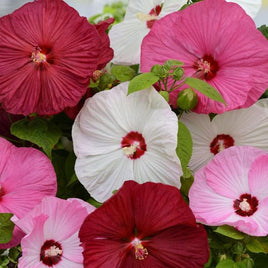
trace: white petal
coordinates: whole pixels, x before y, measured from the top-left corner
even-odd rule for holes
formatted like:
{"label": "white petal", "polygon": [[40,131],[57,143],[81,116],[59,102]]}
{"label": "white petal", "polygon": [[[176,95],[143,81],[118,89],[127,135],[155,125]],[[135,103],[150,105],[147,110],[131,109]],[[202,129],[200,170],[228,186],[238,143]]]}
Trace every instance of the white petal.
{"label": "white petal", "polygon": [[238,4],[244,9],[247,14],[253,18],[254,18],[260,9],[262,4],[262,0],[225,0],[228,2],[233,2]]}
{"label": "white petal", "polygon": [[180,178],[182,174],[180,162],[175,153],[172,155],[167,155],[164,153],[147,151],[141,158],[134,161],[134,177],[139,183],[143,183],[147,181],[159,182],[162,183],[172,185],[176,187],[180,188]]}
{"label": "white petal", "polygon": [[76,160],[75,169],[77,176],[79,180],[93,197],[95,199],[100,202],[104,202],[105,201],[112,196],[112,192],[120,188],[125,180],[133,179],[133,160],[129,159],[124,155],[121,149],[120,150],[106,154],[93,156],[89,157],[79,158]]}
{"label": "white petal", "polygon": [[190,131],[192,137],[193,143],[193,151],[191,159],[189,163],[189,167],[191,171],[195,172],[209,162],[213,158],[214,154],[210,152],[210,144],[215,137],[217,136],[218,132],[214,124],[210,120],[209,116],[207,115],[193,113],[189,113],[182,116],[181,120],[187,127]]}
{"label": "white petal", "polygon": [[146,34],[149,32],[145,21],[142,21],[137,18],[131,18],[133,19],[126,20],[118,24],[114,25],[111,29],[109,33],[110,41],[110,45],[114,52],[114,57],[112,61],[114,64],[129,65],[139,64],[140,60],[141,43]]}
{"label": "white petal", "polygon": [[[169,105],[159,94],[155,89],[151,88],[136,92],[127,96],[128,83],[123,83],[108,91],[101,92],[92,97],[93,100],[86,102],[75,122],[73,129],[73,134],[74,150],[77,156],[75,170],[78,178],[93,197],[98,201],[102,202],[106,200],[111,196],[113,191],[120,188],[125,180],[160,181],[162,176],[162,182],[170,181],[174,185],[179,185],[179,178],[181,174],[181,169],[180,162],[175,152],[177,144],[177,135],[178,123],[176,115],[171,110]],[[121,147],[122,138],[131,132],[137,132],[141,134],[145,141],[147,147],[145,153],[138,159],[132,159],[127,157]],[[139,170],[136,176],[133,170]]]}
{"label": "white petal", "polygon": [[187,3],[187,0],[166,0],[163,5],[163,7],[159,15],[161,18],[168,14],[173,13],[171,12],[179,11],[180,8]]}

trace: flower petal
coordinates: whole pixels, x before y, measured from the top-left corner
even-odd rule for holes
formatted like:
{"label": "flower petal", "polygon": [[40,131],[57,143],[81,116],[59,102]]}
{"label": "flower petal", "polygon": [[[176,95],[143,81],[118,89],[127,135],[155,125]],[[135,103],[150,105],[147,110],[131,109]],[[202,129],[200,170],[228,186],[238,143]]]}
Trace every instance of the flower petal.
{"label": "flower petal", "polygon": [[209,249],[207,239],[207,235],[205,229],[200,225],[192,226],[182,225],[178,225],[173,227],[165,229],[165,230],[144,242],[144,245],[147,249],[149,255],[153,255],[156,259],[160,260],[167,267],[172,267],[183,268],[187,267],[196,268],[203,267],[208,260],[209,254]]}
{"label": "flower petal", "polygon": [[268,197],[268,165],[267,167],[268,159],[268,154],[265,154],[258,156],[252,164],[250,169],[248,173],[249,186],[251,194],[256,197],[260,200],[264,199],[264,198]]}
{"label": "flower petal", "polygon": [[234,146],[224,150],[215,156],[208,164],[205,168],[206,180],[208,185],[217,193],[226,197],[230,198],[234,200],[238,198],[241,194],[250,193],[248,182],[248,173],[250,169],[252,164],[257,156],[263,154],[262,150],[253,147],[247,146]]}
{"label": "flower petal", "polygon": [[205,167],[197,171],[195,175],[195,180],[193,184],[190,189],[189,194],[190,207],[194,214],[197,220],[198,221],[208,225],[219,225],[229,216],[234,213],[233,204],[233,199],[229,199],[217,193],[211,189],[207,183],[207,179],[205,169]]}

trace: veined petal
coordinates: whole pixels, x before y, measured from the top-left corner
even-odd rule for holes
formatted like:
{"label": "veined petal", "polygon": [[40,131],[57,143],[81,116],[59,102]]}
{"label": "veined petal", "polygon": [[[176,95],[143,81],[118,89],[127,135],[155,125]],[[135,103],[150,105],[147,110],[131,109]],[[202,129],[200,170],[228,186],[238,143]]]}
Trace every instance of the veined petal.
{"label": "veined petal", "polygon": [[197,221],[201,222],[208,225],[219,225],[228,217],[234,213],[233,204],[233,200],[229,198],[223,196],[217,193],[211,189],[207,183],[207,179],[205,171],[205,167],[197,171],[195,175],[195,180],[193,184],[190,189],[189,194],[190,207],[193,212],[195,216]]}
{"label": "veined petal", "polygon": [[[209,99],[203,95],[198,93],[199,101],[197,107],[193,110],[199,113],[222,113],[229,110],[248,107],[254,103],[262,94],[266,90],[268,78],[267,73],[267,64],[268,54],[267,41],[263,36],[256,28],[255,24],[251,18],[245,14],[241,7],[233,3],[228,3],[223,0],[214,1],[212,0],[207,0],[197,3],[179,12],[175,12],[166,16],[155,23],[154,26],[142,42],[141,55],[141,72],[148,72],[154,64],[162,64],[169,59],[176,59],[184,62],[185,75],[199,77],[218,89],[227,103],[226,107],[221,103]],[[209,66],[209,70],[204,70],[200,61],[208,62]],[[246,39],[243,32],[249,32]],[[202,27],[196,27],[196,25],[202,25]],[[237,45],[243,43],[243,46]],[[240,70],[243,65],[243,71]],[[259,66],[255,69],[253,66]],[[254,75],[251,73],[254,69]]]}
{"label": "veined petal", "polygon": [[40,260],[40,256],[41,248],[44,242],[45,242],[44,233],[44,225],[47,219],[47,215],[41,214],[40,215],[34,218],[33,219],[34,228],[31,231],[28,235],[24,237],[21,243],[23,253],[21,258],[19,259],[19,263],[18,267],[21,268],[26,268],[30,267],[37,268],[45,267],[44,266]]}
{"label": "veined petal", "polygon": [[248,173],[250,169],[252,164],[257,156],[263,154],[263,151],[249,146],[234,146],[224,150],[215,156],[208,164],[205,168],[206,180],[208,185],[217,193],[224,196],[235,200],[241,195],[246,193],[250,193],[249,185],[248,180]]}
{"label": "veined petal", "polygon": [[120,188],[125,180],[134,179],[133,166],[133,160],[130,159],[123,155],[123,151],[121,149],[106,154],[87,157],[81,158],[77,158],[75,166],[75,170],[79,180],[93,197],[95,199],[100,202],[103,202],[112,196],[112,192]]}
{"label": "veined petal", "polygon": [[248,173],[249,186],[251,194],[255,196],[260,200],[261,200],[268,197],[268,165],[267,167],[268,159],[268,154],[264,154],[259,156],[254,160],[254,161],[251,166]]}
{"label": "veined petal", "polygon": [[112,61],[114,64],[129,65],[138,64],[140,60],[140,50],[142,41],[145,35],[149,32],[150,28],[147,28],[146,22],[139,20],[136,17],[131,19],[127,20],[113,26],[109,33],[111,45],[114,51],[114,57]]}
{"label": "veined petal", "polygon": [[[135,198],[133,201],[133,208],[135,212],[135,223],[137,230],[137,234],[138,238],[145,239],[165,230],[170,227],[180,224],[183,225],[196,226],[195,219],[187,204],[184,201],[179,190],[172,186],[148,182],[144,184],[140,185],[128,182],[126,184],[132,185],[132,191]],[[175,208],[181,208],[179,209],[173,209]]]}
{"label": "veined petal", "polygon": [[172,267],[183,268],[188,267],[197,268],[202,267],[207,262],[209,255],[209,249],[207,240],[206,236],[207,236],[205,229],[200,225],[191,226],[183,225],[178,225],[173,227],[167,228],[144,243],[144,246],[148,249],[149,255],[153,255],[153,256],[164,264],[166,265],[162,267]]}

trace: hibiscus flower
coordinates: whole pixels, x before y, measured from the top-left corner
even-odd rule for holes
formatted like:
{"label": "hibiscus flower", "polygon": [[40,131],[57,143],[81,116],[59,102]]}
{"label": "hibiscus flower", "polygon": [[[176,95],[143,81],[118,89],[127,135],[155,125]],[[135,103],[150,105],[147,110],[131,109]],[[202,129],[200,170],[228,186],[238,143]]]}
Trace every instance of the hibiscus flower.
{"label": "hibiscus flower", "polygon": [[268,153],[256,148],[248,146],[233,146],[216,155],[208,164],[195,173],[195,180],[189,192],[190,206],[197,220],[208,225],[223,225],[225,224],[233,226],[239,230],[253,236],[266,236],[268,233],[268,174]]}
{"label": "hibiscus flower", "polygon": [[[266,38],[257,30],[254,22],[244,11],[239,5],[221,0],[205,0],[194,4],[181,11],[170,14],[164,18],[156,22],[154,26],[143,41],[141,51],[141,71],[146,72],[150,71],[151,67],[156,64],[162,64],[169,59],[175,59],[184,62],[185,76],[193,76],[204,80],[216,88],[222,95],[228,106],[212,100],[198,92],[198,104],[194,110],[199,113],[223,113],[224,111],[248,107],[255,103],[266,89],[268,85],[268,48]],[[172,105],[176,102],[179,89],[173,92],[170,97]]]}
{"label": "hibiscus flower", "polygon": [[194,172],[206,164],[219,152],[229,147],[236,145],[250,145],[268,151],[268,142],[267,138],[268,128],[268,106],[268,99],[262,99],[252,106],[248,108],[231,111],[215,116],[211,121],[208,115],[189,113],[183,115],[181,119],[183,123],[187,126],[191,133],[193,141],[193,153],[189,165],[190,169]]}
{"label": "hibiscus flower", "polygon": [[140,185],[133,181],[127,181],[119,191],[99,208],[89,215],[85,220],[80,230],[79,235],[84,251],[84,268],[90,268],[107,267],[112,268],[141,267],[186,268],[184,267],[201,268],[207,262],[209,254],[207,238],[203,226],[196,224],[194,216],[177,188],[159,183],[148,182],[144,184]]}
{"label": "hibiscus flower", "polygon": [[[0,213],[13,213],[17,218],[21,218],[35,206],[40,203],[44,196],[56,195],[57,185],[56,175],[53,167],[49,159],[40,151],[32,148],[18,148],[13,145],[4,139],[0,138]],[[24,234],[18,227],[15,227],[13,233],[13,238],[8,244],[0,244],[0,248],[7,248],[15,246],[20,243],[20,241]]]}
{"label": "hibiscus flower", "polygon": [[163,17],[168,14],[179,10],[186,2],[186,0],[145,0],[129,0],[124,21],[120,23],[113,26],[109,33],[109,35],[111,42],[111,46],[114,50],[115,55],[112,62],[116,64],[131,65],[140,63],[140,52],[141,44],[143,39],[149,32],[153,25],[155,21]]}
{"label": "hibiscus flower", "polygon": [[64,200],[54,197],[45,197],[42,202],[26,215],[25,217],[18,221],[14,220],[15,224],[19,226],[27,235],[21,240],[22,252],[22,256],[19,260],[18,268],[45,268],[50,267],[57,268],[83,268],[83,258],[82,253],[83,249],[80,245],[80,241],[78,237],[78,232],[82,223],[87,215],[92,212],[95,208],[82,200],[76,199],[70,199]]}
{"label": "hibiscus flower", "polygon": [[80,99],[85,93],[90,81],[90,77],[97,68],[100,63],[102,65],[111,59],[112,55],[109,45],[103,38],[103,26],[94,26],[88,23],[87,19],[79,16],[76,10],[70,7],[61,0],[39,0],[25,5],[11,14],[0,18],[0,101],[4,109],[10,113],[27,115],[34,112],[41,114],[54,114],[60,112],[66,107],[70,107],[76,105]]}
{"label": "hibiscus flower", "polygon": [[123,83],[110,90],[100,92],[88,99],[78,115],[74,123],[72,133],[74,147],[74,151],[77,157],[75,165],[75,170],[78,178],[92,196],[101,203],[111,197],[113,191],[120,188],[125,180],[133,179],[141,183],[148,181],[161,182],[179,187],[182,173],[180,163],[175,151],[177,146],[177,140],[178,122],[176,114],[172,112],[168,104],[156,90],[152,88],[147,89],[127,95],[128,83]]}

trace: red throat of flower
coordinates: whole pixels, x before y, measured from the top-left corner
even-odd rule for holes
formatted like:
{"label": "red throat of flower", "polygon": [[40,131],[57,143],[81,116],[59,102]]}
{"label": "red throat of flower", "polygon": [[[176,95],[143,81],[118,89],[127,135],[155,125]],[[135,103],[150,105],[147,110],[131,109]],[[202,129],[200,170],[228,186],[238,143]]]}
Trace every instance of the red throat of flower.
{"label": "red throat of flower", "polygon": [[127,135],[122,138],[121,145],[123,152],[127,157],[131,159],[135,159],[139,158],[144,154],[147,149],[146,143],[145,140],[142,135],[138,132],[130,131]]}
{"label": "red throat of flower", "polygon": [[162,8],[160,5],[158,5],[152,9],[149,13],[150,16],[151,14],[152,18],[152,19],[147,21],[147,26],[150,30],[151,29],[153,25],[160,13]]}
{"label": "red throat of flower", "polygon": [[0,184],[0,202],[2,200],[2,196],[4,196],[5,192],[3,188],[2,188]]}
{"label": "red throat of flower", "polygon": [[50,267],[52,267],[61,261],[63,251],[61,246],[60,243],[56,242],[53,240],[47,240],[43,245],[41,248],[40,255],[40,261],[41,261],[46,265]]}
{"label": "red throat of flower", "polygon": [[210,151],[215,155],[225,149],[234,145],[234,140],[230,135],[222,134],[218,134],[213,140],[210,145]]}
{"label": "red throat of flower", "polygon": [[193,68],[197,70],[196,72],[196,76],[201,79],[208,81],[212,79],[216,76],[216,74],[219,69],[219,67],[217,61],[210,55],[204,55],[203,58],[198,59],[195,63],[194,62]]}
{"label": "red throat of flower", "polygon": [[242,194],[239,198],[239,199],[234,200],[233,207],[234,208],[236,213],[241,216],[250,216],[254,214],[257,210],[258,206],[258,202],[257,198],[252,196],[249,194]]}

